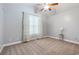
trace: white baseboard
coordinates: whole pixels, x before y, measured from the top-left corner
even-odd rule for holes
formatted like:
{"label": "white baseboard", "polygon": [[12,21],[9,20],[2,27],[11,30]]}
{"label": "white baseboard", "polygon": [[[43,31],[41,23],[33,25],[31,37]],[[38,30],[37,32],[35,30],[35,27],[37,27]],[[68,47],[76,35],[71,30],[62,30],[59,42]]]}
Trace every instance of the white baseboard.
{"label": "white baseboard", "polygon": [[6,44],[2,45],[5,47],[5,46],[9,46],[17,44],[22,43],[22,41],[17,41],[19,42],[15,42]]}
{"label": "white baseboard", "polygon": [[[64,41],[76,44],[79,44],[79,42],[74,41],[67,39],[63,39]],[[61,38],[50,36],[48,37],[52,38],[59,39]]]}
{"label": "white baseboard", "polygon": [[18,41],[18,42],[9,43],[7,44],[3,44],[1,48],[0,49],[0,53],[1,53],[4,47],[13,45],[17,44],[22,43],[22,41]]}
{"label": "white baseboard", "polygon": [[[4,47],[13,45],[18,44],[23,42],[21,41],[17,41],[19,42],[16,42],[5,44],[1,47],[0,52],[1,53]],[[71,43],[79,44],[79,42],[74,41],[66,39],[63,40]],[[52,38],[59,39],[61,38],[50,36],[44,36],[43,38],[47,37]]]}
{"label": "white baseboard", "polygon": [[48,37],[57,39],[61,39],[60,38],[53,36],[49,36]]}
{"label": "white baseboard", "polygon": [[[4,47],[13,45],[17,44],[22,43],[22,41],[18,41],[16,42],[9,43],[7,44],[3,44]],[[44,37],[40,37],[40,38],[44,38],[49,36],[45,36]],[[29,41],[29,40],[28,39],[28,41]]]}
{"label": "white baseboard", "polygon": [[71,43],[78,44],[79,44],[79,42],[73,41],[66,39],[63,40]]}
{"label": "white baseboard", "polygon": [[4,47],[3,45],[0,49],[0,53],[1,53]]}

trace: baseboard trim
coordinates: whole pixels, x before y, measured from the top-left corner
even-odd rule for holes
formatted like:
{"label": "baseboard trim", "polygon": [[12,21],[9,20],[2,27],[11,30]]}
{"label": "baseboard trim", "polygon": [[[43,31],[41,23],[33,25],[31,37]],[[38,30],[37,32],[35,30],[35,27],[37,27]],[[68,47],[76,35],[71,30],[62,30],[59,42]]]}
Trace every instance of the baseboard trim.
{"label": "baseboard trim", "polygon": [[[21,41],[17,41],[19,42],[16,42],[5,44],[1,47],[0,52],[1,53],[4,47],[13,45],[18,44],[23,42]],[[76,44],[79,44],[79,42],[71,41],[73,40],[64,39],[64,41]],[[54,38],[59,40],[60,38],[52,36],[45,36],[41,38]]]}
{"label": "baseboard trim", "polygon": [[3,45],[4,47],[13,45],[17,44],[22,43],[22,41],[18,41],[16,42],[5,44]]}
{"label": "baseboard trim", "polygon": [[[22,43],[22,41],[18,41],[16,42],[9,43],[7,44],[3,44],[4,47],[13,45],[17,44]],[[45,38],[49,36],[43,36],[45,37],[39,37],[41,38]]]}
{"label": "baseboard trim", "polygon": [[[79,44],[79,42],[74,41],[67,39],[63,39],[64,41],[76,44]],[[53,38],[60,40],[59,39],[61,38],[50,36],[48,37]]]}
{"label": "baseboard trim", "polygon": [[17,44],[22,43],[22,41],[18,41],[18,42],[9,43],[7,44],[3,44],[0,50],[0,54],[4,48],[4,47],[13,45]]}
{"label": "baseboard trim", "polygon": [[73,41],[66,39],[63,40],[71,43],[78,44],[79,46],[79,42]]}
{"label": "baseboard trim", "polygon": [[53,36],[47,36],[50,38],[60,39],[60,38]]}
{"label": "baseboard trim", "polygon": [[0,50],[0,54],[1,53],[4,47],[3,45]]}

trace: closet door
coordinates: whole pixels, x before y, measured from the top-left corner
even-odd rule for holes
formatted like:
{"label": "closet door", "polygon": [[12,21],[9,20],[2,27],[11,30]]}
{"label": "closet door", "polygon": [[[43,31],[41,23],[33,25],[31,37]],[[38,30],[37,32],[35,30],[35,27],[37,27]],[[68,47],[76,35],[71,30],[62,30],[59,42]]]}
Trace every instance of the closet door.
{"label": "closet door", "polygon": [[40,16],[36,15],[33,15],[25,13],[24,18],[24,41],[28,41],[37,39],[38,38],[42,37],[42,22]]}

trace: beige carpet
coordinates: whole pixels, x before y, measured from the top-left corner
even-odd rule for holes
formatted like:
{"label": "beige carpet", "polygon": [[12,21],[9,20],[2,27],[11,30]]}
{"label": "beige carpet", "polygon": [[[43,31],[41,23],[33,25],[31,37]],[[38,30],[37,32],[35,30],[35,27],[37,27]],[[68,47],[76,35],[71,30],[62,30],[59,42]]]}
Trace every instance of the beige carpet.
{"label": "beige carpet", "polygon": [[7,47],[4,48],[1,54],[4,55],[72,55],[79,54],[79,45],[74,44],[63,41],[55,39],[47,38],[43,39],[41,39],[32,41],[25,43],[23,43],[11,46]]}

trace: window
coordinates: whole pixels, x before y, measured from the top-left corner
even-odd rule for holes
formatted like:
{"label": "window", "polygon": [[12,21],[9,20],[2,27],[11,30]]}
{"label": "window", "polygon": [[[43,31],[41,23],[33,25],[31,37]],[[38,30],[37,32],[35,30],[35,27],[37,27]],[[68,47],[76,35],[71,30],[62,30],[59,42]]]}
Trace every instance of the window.
{"label": "window", "polygon": [[31,35],[36,34],[34,35],[39,34],[39,17],[38,16],[30,15],[29,18],[29,34]]}

